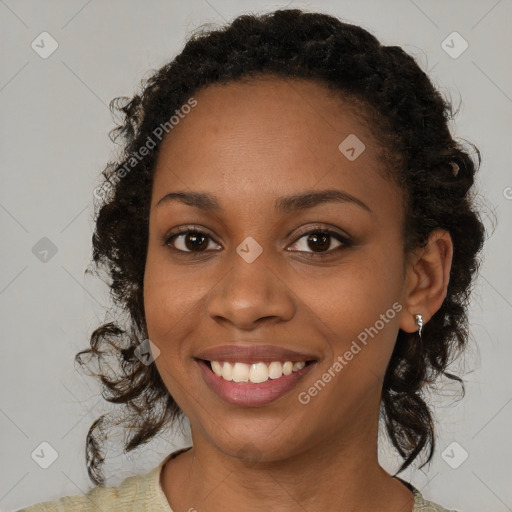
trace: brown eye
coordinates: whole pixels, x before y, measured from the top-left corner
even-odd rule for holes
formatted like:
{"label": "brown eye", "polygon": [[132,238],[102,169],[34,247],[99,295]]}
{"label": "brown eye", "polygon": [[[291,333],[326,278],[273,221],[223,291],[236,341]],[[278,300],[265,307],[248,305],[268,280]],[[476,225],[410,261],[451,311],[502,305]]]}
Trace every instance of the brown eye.
{"label": "brown eye", "polygon": [[307,241],[308,246],[314,251],[318,250],[320,251],[324,251],[329,249],[331,236],[327,234],[319,233],[309,234]]}
{"label": "brown eye", "polygon": [[207,236],[201,234],[195,233],[191,233],[184,235],[184,241],[185,245],[188,249],[192,251],[197,250],[203,250],[207,248],[208,244],[207,240]]}
{"label": "brown eye", "polygon": [[[326,256],[331,254],[338,250],[351,246],[351,241],[346,237],[338,233],[328,229],[316,229],[302,234],[293,244],[298,252],[303,252],[312,256]],[[338,243],[335,247],[331,247],[333,240]]]}
{"label": "brown eye", "polygon": [[184,252],[205,252],[209,246],[209,241],[213,242],[208,234],[195,230],[187,230],[175,234],[167,238],[164,243],[174,250]]}

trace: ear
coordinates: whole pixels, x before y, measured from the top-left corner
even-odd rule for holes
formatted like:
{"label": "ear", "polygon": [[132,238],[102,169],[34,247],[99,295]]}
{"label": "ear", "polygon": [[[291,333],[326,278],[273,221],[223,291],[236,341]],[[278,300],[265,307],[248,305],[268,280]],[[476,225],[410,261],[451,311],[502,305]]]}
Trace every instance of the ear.
{"label": "ear", "polygon": [[453,245],[450,234],[446,231],[441,229],[436,229],[430,235],[426,246],[415,251],[406,258],[406,277],[402,299],[403,309],[400,320],[400,327],[403,331],[411,333],[418,330],[414,315],[422,314],[424,326],[438,310],[446,297],[450,274],[453,252]]}

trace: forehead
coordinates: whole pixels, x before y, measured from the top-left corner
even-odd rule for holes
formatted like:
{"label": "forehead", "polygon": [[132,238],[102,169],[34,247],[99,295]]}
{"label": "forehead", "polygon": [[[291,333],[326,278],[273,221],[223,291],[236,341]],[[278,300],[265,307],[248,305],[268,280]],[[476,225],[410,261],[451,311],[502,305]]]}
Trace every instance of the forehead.
{"label": "forehead", "polygon": [[162,142],[155,170],[152,201],[153,205],[167,192],[186,189],[208,191],[229,202],[240,200],[259,203],[292,193],[297,191],[338,187],[355,196],[364,197],[397,193],[396,189],[385,177],[385,167],[378,144],[355,105],[321,84],[308,80],[294,80],[270,78],[261,78],[248,81],[209,86],[194,95],[197,105],[173,129]]}

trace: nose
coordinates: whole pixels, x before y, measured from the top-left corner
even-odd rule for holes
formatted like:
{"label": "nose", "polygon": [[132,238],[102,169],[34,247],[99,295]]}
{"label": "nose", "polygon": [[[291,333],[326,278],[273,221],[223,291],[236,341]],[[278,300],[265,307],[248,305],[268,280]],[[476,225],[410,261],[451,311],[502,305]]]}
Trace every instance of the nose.
{"label": "nose", "polygon": [[214,288],[208,299],[207,310],[210,317],[218,322],[229,323],[241,330],[250,330],[260,325],[263,321],[276,323],[289,321],[294,316],[296,308],[293,291],[285,281],[285,276],[279,273],[270,263],[264,251],[255,260],[245,259],[234,250],[232,255],[226,261],[226,266],[222,269],[224,276]]}

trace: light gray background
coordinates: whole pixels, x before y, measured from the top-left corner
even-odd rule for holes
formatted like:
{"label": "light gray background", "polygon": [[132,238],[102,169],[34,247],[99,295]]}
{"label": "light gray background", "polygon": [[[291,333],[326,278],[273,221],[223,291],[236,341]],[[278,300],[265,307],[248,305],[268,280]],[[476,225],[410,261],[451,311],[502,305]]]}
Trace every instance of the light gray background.
{"label": "light gray background", "polygon": [[[445,401],[438,401],[439,442],[433,463],[421,471],[413,470],[404,474],[431,499],[464,512],[512,510],[512,442],[510,434],[512,411],[510,320],[512,311],[511,234],[512,195],[511,148],[512,75],[510,69],[512,4],[510,0],[445,1],[397,0],[283,2],[208,0],[184,1],[28,1],[0,0],[1,65],[0,69],[1,171],[0,207],[1,241],[0,307],[2,334],[0,428],[0,509],[15,510],[32,503],[87,491],[89,484],[84,461],[84,441],[88,427],[106,408],[93,380],[79,374],[72,363],[76,351],[87,347],[90,333],[104,320],[109,291],[98,279],[83,276],[91,251],[93,189],[98,185],[98,176],[114,149],[106,134],[114,125],[106,104],[117,95],[131,95],[144,75],[171,59],[182,47],[186,33],[203,23],[223,23],[244,12],[294,6],[331,13],[369,29],[386,44],[397,44],[416,56],[438,85],[461,108],[453,132],[475,143],[484,154],[478,189],[488,200],[482,206],[488,229],[492,211],[499,217],[497,227],[487,244],[481,274],[474,290],[471,314],[472,339],[465,358],[459,366],[466,367],[467,396],[457,405],[448,400],[456,388],[447,388]],[[108,485],[117,485],[124,477],[151,469],[169,452],[189,441],[171,433],[125,457],[119,447],[107,458]],[[30,46],[43,30],[49,32],[60,46],[48,59],[42,59]],[[446,53],[440,44],[455,30],[470,44],[467,50],[455,60]],[[49,469],[41,469],[30,455],[43,442],[48,442],[59,454]],[[50,238],[58,252],[43,264],[31,250],[42,237]],[[457,462],[466,450],[470,456],[455,470],[440,455],[453,441],[459,444],[447,453]],[[385,467],[395,469],[398,460],[385,444],[380,451]]]}

